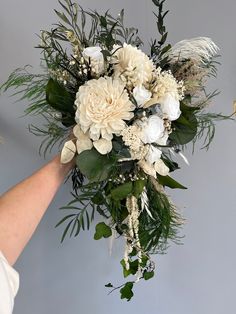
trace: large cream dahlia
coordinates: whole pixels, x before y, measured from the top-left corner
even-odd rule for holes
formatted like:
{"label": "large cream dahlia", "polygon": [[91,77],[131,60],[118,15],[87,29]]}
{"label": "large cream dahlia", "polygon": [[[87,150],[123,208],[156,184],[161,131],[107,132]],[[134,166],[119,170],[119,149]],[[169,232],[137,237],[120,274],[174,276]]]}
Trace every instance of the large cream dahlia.
{"label": "large cream dahlia", "polygon": [[152,78],[152,74],[155,68],[153,63],[148,57],[148,56],[139,49],[131,45],[124,43],[123,47],[115,46],[114,49],[114,74],[122,79],[127,85],[131,89],[136,86],[144,85],[148,83]]}
{"label": "large cream dahlia", "polygon": [[88,134],[93,143],[94,147],[102,154],[109,152],[112,148],[111,141],[113,137],[113,134],[120,135],[121,131],[125,128],[126,124],[124,120],[130,120],[134,115],[132,111],[136,108],[130,100],[124,84],[118,79],[113,79],[110,77],[102,77],[97,80],[90,80],[84,85],[80,87],[76,97],[75,103],[77,107],[76,116],[76,121],[80,126],[82,131]]}

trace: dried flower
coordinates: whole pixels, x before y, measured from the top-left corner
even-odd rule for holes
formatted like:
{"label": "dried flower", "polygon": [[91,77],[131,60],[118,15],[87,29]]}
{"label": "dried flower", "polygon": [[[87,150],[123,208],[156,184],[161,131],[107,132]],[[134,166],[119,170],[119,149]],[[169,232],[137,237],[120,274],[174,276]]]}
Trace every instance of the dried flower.
{"label": "dried flower", "polygon": [[101,151],[106,151],[111,150],[111,141],[113,137],[113,134],[120,135],[122,130],[127,126],[124,120],[130,120],[133,116],[134,104],[129,99],[128,93],[126,92],[124,84],[119,80],[108,77],[102,77],[97,80],[90,80],[84,85],[80,87],[76,97],[75,103],[77,107],[76,116],[76,120],[84,133],[88,132],[90,139],[97,141],[102,138],[107,141],[97,142],[95,147],[99,150],[100,145],[102,145]]}

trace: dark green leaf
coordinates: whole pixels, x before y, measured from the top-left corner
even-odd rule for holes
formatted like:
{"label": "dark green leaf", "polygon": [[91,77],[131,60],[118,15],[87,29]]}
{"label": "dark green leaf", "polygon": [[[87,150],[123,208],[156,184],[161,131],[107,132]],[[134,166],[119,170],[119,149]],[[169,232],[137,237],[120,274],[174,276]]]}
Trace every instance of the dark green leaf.
{"label": "dark green leaf", "polygon": [[98,240],[102,238],[102,237],[107,238],[111,236],[112,234],[111,228],[108,226],[103,222],[102,222],[96,225],[96,231],[94,237],[95,240]]}
{"label": "dark green leaf", "polygon": [[197,119],[194,113],[195,109],[196,108],[191,108],[181,103],[181,111],[182,113],[178,120],[172,122],[172,125],[173,131],[170,135],[170,140],[179,145],[184,145],[192,141],[195,137],[197,133],[198,125]]}
{"label": "dark green leaf", "polygon": [[151,279],[154,275],[154,271],[148,272],[149,271],[145,271],[143,275],[144,279],[147,280]]}
{"label": "dark green leaf", "polygon": [[133,283],[131,282],[127,282],[124,287],[120,289],[121,297],[121,299],[127,299],[127,301],[130,301],[133,296],[133,290],[132,292],[133,287]]}
{"label": "dark green leaf", "polygon": [[124,259],[122,260],[120,261],[122,262],[120,262],[123,268],[123,274],[125,278],[130,275],[135,275],[137,273],[138,269],[139,263],[138,259],[129,262],[129,268],[127,271]]}
{"label": "dark green leaf", "polygon": [[102,155],[98,153],[95,149],[91,149],[93,150],[88,150],[83,152],[76,157],[76,162],[77,166],[83,175],[84,175],[92,182],[102,181],[106,180],[109,176],[112,167],[114,163],[114,161],[110,156],[106,155]]}
{"label": "dark green leaf", "polygon": [[75,98],[74,95],[70,94],[65,88],[56,81],[51,78],[50,78],[46,87],[46,99],[49,105],[55,109],[61,112],[66,112],[70,113],[74,115],[75,110],[74,109],[74,102]]}
{"label": "dark green leaf", "polygon": [[173,189],[187,189],[187,188],[169,176],[165,176],[157,175],[158,179],[158,181],[161,185],[166,186]]}

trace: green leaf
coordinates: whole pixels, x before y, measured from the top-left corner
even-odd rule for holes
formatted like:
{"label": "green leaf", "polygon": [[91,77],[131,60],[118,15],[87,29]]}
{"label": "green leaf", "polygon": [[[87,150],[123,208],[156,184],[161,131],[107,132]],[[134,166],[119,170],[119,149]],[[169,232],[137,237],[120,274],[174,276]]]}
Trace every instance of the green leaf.
{"label": "green leaf", "polygon": [[101,191],[100,193],[99,190],[92,199],[92,202],[97,205],[103,205],[105,201],[104,197]]}
{"label": "green leaf", "polygon": [[145,271],[143,275],[143,276],[145,280],[149,280],[149,279],[153,278],[154,274],[154,271],[148,272],[149,271]]}
{"label": "green leaf", "polygon": [[120,289],[121,297],[121,299],[127,299],[127,301],[130,301],[133,296],[134,295],[132,290],[133,286],[133,283],[131,282],[127,282],[124,287]]}
{"label": "green leaf", "polygon": [[146,180],[138,180],[134,182],[133,187],[133,192],[134,196],[138,198],[143,191],[144,188],[146,184]]}
{"label": "green leaf", "polygon": [[70,21],[68,19],[64,13],[59,12],[56,10],[54,10],[58,17],[67,24],[71,25]]}
{"label": "green leaf", "polygon": [[102,155],[98,153],[96,149],[90,149],[92,150],[88,150],[84,151],[76,157],[76,164],[79,169],[83,175],[84,175],[88,178],[90,182],[104,181],[105,180],[109,177],[111,170],[114,164],[114,159],[112,158],[108,155]]}
{"label": "green leaf", "polygon": [[196,108],[190,108],[185,105],[182,102],[181,107],[181,111],[182,113],[178,120],[177,120],[173,122],[172,123],[173,132],[169,135],[170,140],[179,145],[184,145],[192,141],[195,137],[197,133],[198,128],[198,124],[197,119],[194,113],[195,109]]}
{"label": "green leaf", "polygon": [[157,175],[158,179],[158,181],[161,185],[166,186],[170,187],[168,188],[177,189],[186,189],[188,188],[184,186],[169,176],[165,176]]}
{"label": "green leaf", "polygon": [[74,115],[75,110],[74,108],[74,104],[75,96],[67,91],[65,88],[56,81],[51,78],[50,78],[46,87],[46,99],[49,105],[55,109],[61,112],[67,112],[73,115]]}
{"label": "green leaf", "polygon": [[133,186],[132,182],[128,182],[118,186],[118,187],[111,190],[111,196],[113,199],[118,201],[126,198],[128,195],[132,193],[133,187]]}
{"label": "green leaf", "polygon": [[103,222],[102,222],[96,225],[96,231],[94,237],[95,240],[98,240],[102,238],[102,237],[107,238],[111,236],[112,234],[111,228],[108,226]]}
{"label": "green leaf", "polygon": [[125,278],[130,275],[135,275],[137,273],[139,264],[139,260],[137,259],[133,261],[131,261],[129,262],[129,266],[130,266],[128,270],[127,271],[124,259],[122,260],[120,261],[122,262],[120,262],[123,268],[123,274]]}

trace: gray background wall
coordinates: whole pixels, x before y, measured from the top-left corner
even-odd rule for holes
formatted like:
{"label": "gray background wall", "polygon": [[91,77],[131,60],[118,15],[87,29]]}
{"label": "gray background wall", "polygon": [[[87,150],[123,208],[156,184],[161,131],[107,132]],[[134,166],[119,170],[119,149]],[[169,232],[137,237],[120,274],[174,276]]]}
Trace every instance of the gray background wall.
{"label": "gray background wall", "polygon": [[[183,230],[185,237],[183,246],[171,246],[167,255],[157,257],[157,275],[154,280],[140,283],[135,289],[135,298],[129,304],[120,300],[118,293],[108,296],[103,284],[110,281],[119,283],[122,279],[119,264],[122,253],[122,243],[116,243],[111,258],[108,252],[108,243],[105,241],[93,242],[93,230],[83,233],[75,240],[66,241],[62,246],[58,241],[62,231],[53,227],[61,215],[57,209],[69,200],[70,183],[62,186],[35,234],[16,265],[21,277],[21,288],[16,299],[14,314],[65,314],[117,313],[200,314],[210,314],[235,313],[236,252],[235,245],[236,232],[235,227],[236,214],[235,209],[235,179],[236,171],[235,124],[223,122],[218,124],[215,140],[208,153],[198,149],[193,157],[190,150],[187,152],[191,165],[188,169],[186,165],[174,176],[190,188],[186,191],[169,191],[169,193],[184,213],[187,223]],[[167,22],[171,43],[182,39],[202,35],[212,37],[221,48],[222,62],[217,80],[211,82],[211,86],[219,88],[222,92],[210,109],[228,114],[232,112],[232,101],[236,96],[235,87],[236,59],[235,18],[236,0],[217,1],[213,0],[167,0],[170,11]],[[8,1],[0,0],[0,81],[2,82],[13,69],[21,65],[32,64],[37,72],[39,61],[39,51],[33,48],[37,43],[36,33],[56,20],[52,9],[58,6],[56,1],[14,0]],[[43,158],[38,156],[39,139],[28,133],[27,125],[33,121],[40,123],[39,118],[21,117],[25,103],[13,103],[13,99],[3,94],[0,103],[0,133],[5,139],[5,144],[0,146],[0,189],[1,193],[31,173],[46,162]],[[152,22],[151,1],[80,0],[80,4],[86,8],[103,9],[111,8],[113,13],[125,7],[129,24],[139,27],[144,38],[155,37],[155,26]]]}

